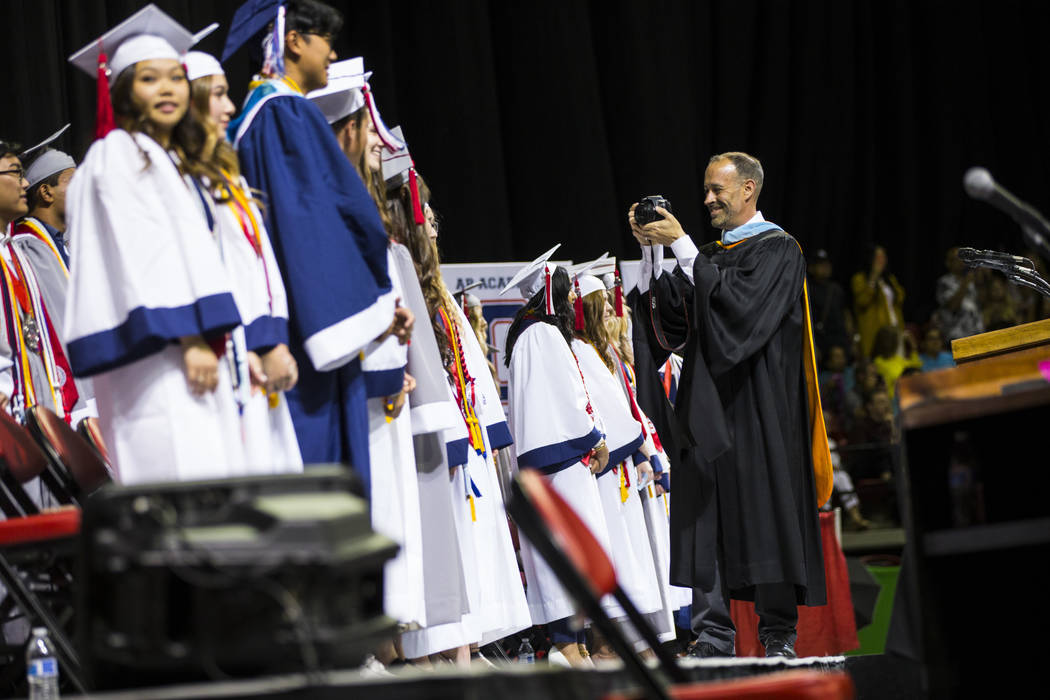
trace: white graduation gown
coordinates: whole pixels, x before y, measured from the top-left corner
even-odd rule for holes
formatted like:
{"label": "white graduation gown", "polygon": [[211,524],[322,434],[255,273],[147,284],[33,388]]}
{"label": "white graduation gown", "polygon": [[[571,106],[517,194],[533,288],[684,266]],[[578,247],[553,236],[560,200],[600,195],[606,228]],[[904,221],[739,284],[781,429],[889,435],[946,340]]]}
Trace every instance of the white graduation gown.
{"label": "white graduation gown", "polygon": [[477,612],[483,645],[530,627],[532,623],[512,541],[492,450],[509,447],[511,439],[499,393],[491,374],[485,355],[469,322],[458,305],[453,304],[456,310],[453,321],[458,324],[467,369],[474,380],[475,411],[481,425],[485,448],[483,455],[468,447],[468,472],[482,496],[475,499],[476,521],[472,524],[475,537],[476,575],[480,577],[480,598]]}
{"label": "white graduation gown", "polygon": [[[608,553],[610,541],[596,481],[580,458],[596,445],[604,435],[599,419],[587,412],[588,396],[575,359],[567,343],[555,327],[545,322],[535,322],[520,333],[514,346],[509,369],[509,414],[511,431],[515,442],[513,450],[515,468],[537,468],[543,471],[552,486],[572,508]],[[522,561],[527,581],[527,599],[534,624],[544,624],[572,616],[577,606],[547,564],[523,535],[520,540]],[[617,607],[610,596],[604,596],[602,606],[610,610]]]}
{"label": "white graduation gown", "polygon": [[[649,614],[662,608],[659,585],[640,501],[636,488],[637,476],[631,457],[639,448],[643,440],[641,426],[631,413],[629,405],[615,375],[604,363],[595,348],[585,341],[574,339],[573,346],[595,409],[600,413],[606,426],[611,468],[596,478],[610,538],[610,553],[619,583],[641,613]],[[627,489],[627,500],[622,502],[619,469],[629,469],[631,487]],[[624,612],[617,610],[617,617],[624,616]]]}
{"label": "white graduation gown", "polygon": [[[239,346],[250,351],[270,348],[279,343],[287,343],[287,298],[283,282],[260,211],[252,200],[249,204],[259,229],[258,253],[247,237],[230,202],[214,202],[213,211],[216,224],[216,236],[222,258],[230,278],[231,288],[245,328],[235,332]],[[245,453],[245,475],[258,475],[302,472],[303,463],[287,404],[282,391],[269,397],[263,391],[250,391],[246,380],[240,392],[242,436]],[[242,177],[239,183],[244,192],[250,191]]]}
{"label": "white graduation gown", "polygon": [[[426,611],[423,583],[422,527],[409,397],[397,417],[388,422],[385,410],[385,395],[368,399],[369,445],[371,484],[370,502],[373,528],[400,544],[400,551],[384,568],[384,607],[387,615],[405,624],[426,625]],[[365,375],[395,377],[383,393],[390,396],[400,391],[404,369],[407,363],[407,346],[400,344],[392,334],[381,342],[371,342],[366,349],[362,367]],[[395,295],[401,299],[403,286],[393,252],[387,247],[388,271]]]}
{"label": "white graduation gown", "polygon": [[198,193],[182,177],[168,154],[152,138],[117,130],[94,143],[72,179],[66,199],[72,252],[63,334],[75,376],[93,376],[100,425],[118,481],[125,483],[226,477],[244,469],[245,456],[239,436],[240,422],[227,363],[220,361],[218,389],[201,397],[191,395],[187,384],[178,337],[226,333],[241,324],[227,274],[205,219]]}

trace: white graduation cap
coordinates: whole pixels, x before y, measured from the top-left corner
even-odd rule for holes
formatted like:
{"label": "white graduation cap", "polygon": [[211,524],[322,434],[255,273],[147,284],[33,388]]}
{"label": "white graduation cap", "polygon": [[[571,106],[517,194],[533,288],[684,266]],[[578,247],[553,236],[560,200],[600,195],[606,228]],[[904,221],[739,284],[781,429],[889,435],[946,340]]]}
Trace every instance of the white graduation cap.
{"label": "white graduation cap", "polygon": [[571,266],[569,270],[572,277],[576,297],[574,301],[575,330],[580,331],[584,330],[584,318],[582,298],[600,289],[604,291],[604,284],[596,277],[591,274],[594,269],[607,263],[609,259],[608,252],[604,252],[596,259]]}
{"label": "white graduation cap", "polygon": [[395,126],[390,133],[402,144],[401,148],[394,150],[384,147],[382,151],[382,175],[388,190],[396,189],[407,183],[409,185],[413,209],[413,219],[418,226],[425,223],[424,213],[418,186],[416,169],[400,126]]}
{"label": "white graduation cap", "polygon": [[212,32],[219,25],[213,24],[195,35],[154,5],[149,4],[69,57],[69,62],[99,81],[95,136],[101,138],[114,128],[114,118],[109,93],[109,76],[117,77],[126,69],[141,61],[155,59],[173,59],[181,62],[182,56],[198,41]]}
{"label": "white graduation cap", "polygon": [[180,60],[182,55],[216,26],[196,35],[151,3],[85,46],[70,57],[69,61],[89,75],[96,77],[101,57],[110,56],[108,63],[109,74],[115,77],[127,68],[142,60],[168,58]]}
{"label": "white graduation cap", "polygon": [[606,290],[605,285],[598,277],[588,274],[577,276],[577,282],[581,297],[585,297],[600,290],[603,294]]}
{"label": "white graduation cap", "polygon": [[559,243],[520,269],[500,292],[500,297],[516,287],[525,299],[529,299],[542,289],[546,289],[546,313],[549,315],[553,314],[553,304],[550,294],[550,278],[557,265],[547,262],[561,244]]}
{"label": "white graduation cap", "polygon": [[71,168],[75,168],[76,164],[72,157],[62,151],[46,148],[56,140],[69,128],[71,124],[67,124],[41,142],[22,152],[19,157],[25,163],[26,157],[39,149],[44,148],[45,150],[35,157],[26,170],[26,178],[29,184],[29,189],[55,174]]}
{"label": "white graduation cap", "polygon": [[224,70],[218,60],[210,54],[199,51],[189,51],[183,57],[183,64],[186,70],[187,78],[191,82],[204,77],[216,75],[225,75]]}
{"label": "white graduation cap", "polygon": [[328,82],[325,87],[309,92],[306,97],[319,107],[329,124],[335,123],[365,106],[365,100],[362,89],[371,73],[365,73],[362,56],[332,63],[328,68]]}

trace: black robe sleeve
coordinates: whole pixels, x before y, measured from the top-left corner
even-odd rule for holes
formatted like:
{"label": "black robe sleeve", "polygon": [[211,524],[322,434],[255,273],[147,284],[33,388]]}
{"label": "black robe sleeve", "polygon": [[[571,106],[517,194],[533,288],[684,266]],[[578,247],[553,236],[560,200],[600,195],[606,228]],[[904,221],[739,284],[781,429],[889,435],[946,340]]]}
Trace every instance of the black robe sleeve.
{"label": "black robe sleeve", "polygon": [[800,249],[794,239],[781,231],[744,244],[747,248],[726,253],[738,257],[736,265],[716,266],[707,256],[698,255],[694,265],[696,320],[706,361],[712,376],[717,378],[749,359],[769,342],[800,297],[805,273],[805,263]]}
{"label": "black robe sleeve", "polygon": [[677,267],[671,275],[664,274],[650,282],[650,291],[639,298],[638,306],[648,307],[635,310],[636,326],[643,326],[647,343],[657,367],[665,362],[672,349],[676,349],[689,359],[683,366],[674,412],[677,419],[676,448],[697,447],[705,461],[713,461],[727,450],[730,444],[728,430],[720,398],[698,342],[696,311],[694,301],[695,289]]}

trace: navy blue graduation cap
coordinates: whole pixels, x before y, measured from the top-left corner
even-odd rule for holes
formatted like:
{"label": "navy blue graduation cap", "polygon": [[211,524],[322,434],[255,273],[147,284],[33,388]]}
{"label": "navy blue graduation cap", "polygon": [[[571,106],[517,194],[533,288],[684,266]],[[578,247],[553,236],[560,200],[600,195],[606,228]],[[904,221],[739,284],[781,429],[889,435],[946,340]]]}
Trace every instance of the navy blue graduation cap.
{"label": "navy blue graduation cap", "polygon": [[275,23],[278,18],[280,8],[284,6],[284,0],[248,0],[237,9],[232,20],[221,58],[223,63],[246,43],[258,35],[271,23]]}

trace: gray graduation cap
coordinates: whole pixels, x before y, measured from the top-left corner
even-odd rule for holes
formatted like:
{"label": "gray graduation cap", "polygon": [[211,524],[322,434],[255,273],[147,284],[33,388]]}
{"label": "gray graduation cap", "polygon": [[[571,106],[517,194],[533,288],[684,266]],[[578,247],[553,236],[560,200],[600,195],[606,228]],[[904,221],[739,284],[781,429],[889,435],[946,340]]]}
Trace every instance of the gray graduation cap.
{"label": "gray graduation cap", "polygon": [[547,262],[561,244],[559,243],[520,269],[500,292],[500,297],[516,287],[525,299],[529,299],[545,285],[545,273],[552,273],[556,266]]}
{"label": "gray graduation cap", "polygon": [[403,134],[401,126],[396,126],[391,129],[391,133],[403,143],[403,148],[393,151],[384,147],[382,153],[382,176],[387,185],[388,189],[393,189],[401,186],[409,180],[409,170],[415,166]]}
{"label": "gray graduation cap", "polygon": [[306,95],[322,112],[330,125],[357,111],[366,105],[363,89],[370,74],[364,71],[363,56],[331,63],[328,68],[328,84],[324,87],[310,92]]}
{"label": "gray graduation cap", "polygon": [[104,53],[109,57],[108,66],[111,76],[116,77],[127,68],[142,60],[168,58],[179,60],[201,38],[212,30],[217,24],[198,34],[194,34],[151,3],[82,48],[68,58],[71,63],[92,77],[97,77],[99,54]]}
{"label": "gray graduation cap", "polygon": [[48,148],[49,144],[56,141],[71,125],[67,124],[41,142],[21,153],[19,158],[24,161],[26,157],[41,148],[46,149],[34,158],[26,170],[26,178],[29,184],[28,188],[31,189],[44,180],[55,174],[71,168],[75,168],[76,164],[73,158],[64,152]]}

